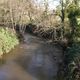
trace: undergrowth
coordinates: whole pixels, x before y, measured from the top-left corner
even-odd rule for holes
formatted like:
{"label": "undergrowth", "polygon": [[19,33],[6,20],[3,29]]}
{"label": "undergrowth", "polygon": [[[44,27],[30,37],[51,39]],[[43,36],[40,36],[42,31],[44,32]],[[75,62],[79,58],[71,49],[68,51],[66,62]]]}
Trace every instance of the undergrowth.
{"label": "undergrowth", "polygon": [[74,43],[72,46],[67,48],[65,57],[67,58],[65,58],[66,62],[65,60],[66,64],[65,62],[66,67],[65,72],[65,79],[63,80],[80,80],[80,43]]}
{"label": "undergrowth", "polygon": [[0,28],[0,56],[6,53],[7,53],[16,46],[19,42],[17,38],[15,33],[10,29],[6,28],[5,29],[1,27]]}

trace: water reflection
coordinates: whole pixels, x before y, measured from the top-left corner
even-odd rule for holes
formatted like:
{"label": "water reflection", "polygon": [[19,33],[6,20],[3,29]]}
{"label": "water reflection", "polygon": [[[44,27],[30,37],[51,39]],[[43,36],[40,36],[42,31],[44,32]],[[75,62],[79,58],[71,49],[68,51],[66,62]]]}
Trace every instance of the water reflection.
{"label": "water reflection", "polygon": [[40,46],[35,49],[33,51],[32,49],[32,54],[30,54],[31,51],[28,52],[29,51],[27,51],[29,54],[24,56],[24,55],[20,57],[19,57],[18,61],[20,65],[24,68],[25,71],[26,69],[26,73],[27,72],[31,75],[37,78],[37,80],[53,80],[53,77],[56,77],[57,73],[58,67],[57,61],[52,57],[54,57],[53,54],[55,52],[53,48],[51,49],[52,46],[47,47],[49,46],[46,45],[45,47],[45,43],[44,45],[38,45]]}
{"label": "water reflection", "polygon": [[57,74],[58,68],[58,63],[61,58],[61,53],[62,55],[61,49],[57,48],[59,47],[54,46],[54,47],[50,44],[48,44],[45,42],[41,40],[37,39],[37,38],[30,35],[26,35],[25,39],[25,43],[24,43],[20,45],[14,50],[11,53],[11,54],[6,55],[5,58],[6,63],[0,68],[0,80],[56,80],[56,78],[55,78]]}

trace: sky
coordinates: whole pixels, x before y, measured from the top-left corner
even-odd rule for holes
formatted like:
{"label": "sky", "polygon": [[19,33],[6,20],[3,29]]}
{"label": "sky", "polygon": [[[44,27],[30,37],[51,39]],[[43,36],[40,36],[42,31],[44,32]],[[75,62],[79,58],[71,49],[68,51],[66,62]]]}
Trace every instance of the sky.
{"label": "sky", "polygon": [[54,0],[49,0],[49,9],[56,9],[56,6],[60,5],[59,4],[59,0],[56,0],[52,1]]}
{"label": "sky", "polygon": [[[56,5],[57,7],[59,5],[59,1],[61,0],[48,0],[49,8],[51,10],[56,9]],[[37,4],[43,4],[43,1],[45,0],[37,0]]]}

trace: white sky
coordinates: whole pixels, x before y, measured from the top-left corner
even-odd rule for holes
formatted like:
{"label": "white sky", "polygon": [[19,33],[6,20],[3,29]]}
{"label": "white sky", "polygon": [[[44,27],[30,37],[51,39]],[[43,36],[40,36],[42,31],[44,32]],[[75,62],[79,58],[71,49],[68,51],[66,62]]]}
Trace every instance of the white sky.
{"label": "white sky", "polygon": [[59,0],[49,0],[49,8],[51,9],[55,9],[57,5],[58,7],[59,4]]}
{"label": "white sky", "polygon": [[[56,5],[57,7],[59,5],[59,1],[61,0],[48,0],[49,6],[50,11],[51,10],[56,9]],[[43,4],[43,1],[45,0],[37,0],[38,3],[36,4]]]}

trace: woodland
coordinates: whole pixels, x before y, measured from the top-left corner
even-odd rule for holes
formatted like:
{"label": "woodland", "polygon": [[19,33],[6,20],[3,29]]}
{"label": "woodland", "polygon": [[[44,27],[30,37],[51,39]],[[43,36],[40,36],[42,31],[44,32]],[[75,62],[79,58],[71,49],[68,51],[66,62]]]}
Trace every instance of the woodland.
{"label": "woodland", "polygon": [[[16,48],[16,46],[22,43],[24,43],[24,35],[28,33],[29,34],[33,36],[35,36],[39,38],[48,42],[50,42],[50,44],[54,46],[54,43],[61,47],[62,49],[62,61],[60,64],[61,69],[58,72],[60,73],[56,76],[59,78],[55,80],[80,80],[80,0],[53,0],[52,2],[58,1],[59,3],[56,7],[55,9],[50,9],[49,6],[49,0],[39,0],[41,1],[35,0],[0,0],[0,66],[1,64],[2,59],[5,54],[10,52],[11,51]],[[51,80],[53,79],[49,79],[47,80]],[[3,78],[2,80],[4,80]]]}

